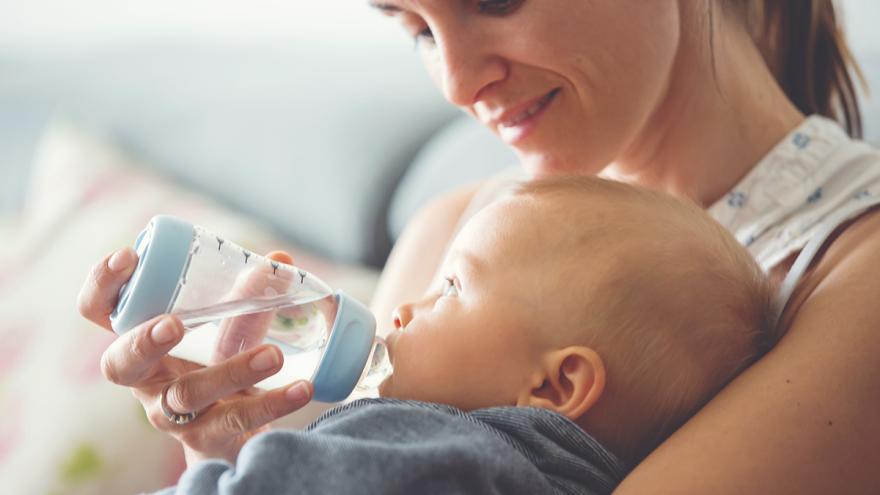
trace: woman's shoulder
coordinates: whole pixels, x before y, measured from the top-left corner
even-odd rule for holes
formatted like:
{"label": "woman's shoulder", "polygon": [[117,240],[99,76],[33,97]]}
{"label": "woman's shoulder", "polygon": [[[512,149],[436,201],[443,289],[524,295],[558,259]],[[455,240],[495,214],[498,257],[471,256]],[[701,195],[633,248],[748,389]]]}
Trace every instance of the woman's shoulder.
{"label": "woman's shoulder", "polygon": [[[875,301],[880,295],[880,243],[880,205],[876,205],[838,227],[817,254],[812,263],[793,291],[781,320],[782,328],[790,328],[797,320],[812,319],[811,314],[802,315],[803,310],[810,311],[818,305],[828,305],[823,317],[836,319],[839,324],[852,317],[869,320],[880,326],[880,308],[873,303],[858,306],[858,295],[870,294],[869,299]],[[837,311],[847,311],[846,315],[837,315]]]}
{"label": "woman's shoulder", "polygon": [[414,239],[421,240],[427,236],[434,242],[448,243],[454,235],[463,217],[484,184],[483,181],[464,185],[437,195],[422,206],[407,224],[397,244],[410,244]]}
{"label": "woman's shoulder", "polygon": [[488,178],[477,185],[469,199],[467,206],[463,211],[460,220],[460,226],[479,211],[490,204],[508,195],[515,185],[527,178],[521,167],[515,166],[504,170]]}
{"label": "woman's shoulder", "polygon": [[420,230],[424,228],[436,229],[438,223],[452,226],[452,235],[461,227],[461,225],[480,210],[505,195],[515,183],[522,179],[523,175],[519,167],[512,167],[490,177],[463,185],[438,195],[423,206],[408,225],[407,230]]}

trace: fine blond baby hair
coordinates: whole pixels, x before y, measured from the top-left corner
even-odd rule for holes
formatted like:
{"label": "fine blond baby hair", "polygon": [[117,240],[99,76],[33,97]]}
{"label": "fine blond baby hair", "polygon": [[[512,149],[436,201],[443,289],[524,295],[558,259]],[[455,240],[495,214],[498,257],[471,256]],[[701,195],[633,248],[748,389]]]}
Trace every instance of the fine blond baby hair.
{"label": "fine blond baby hair", "polygon": [[603,269],[589,271],[593,278],[600,272],[598,287],[587,299],[577,285],[590,277],[569,276],[570,291],[564,289],[568,328],[582,344],[592,347],[603,359],[607,374],[605,389],[596,407],[604,403],[619,404],[613,412],[615,426],[603,439],[628,461],[636,463],[687,420],[736,375],[767,351],[776,341],[772,286],[756,262],[731,234],[695,204],[661,193],[619,182],[583,176],[541,178],[520,184],[513,196],[552,203],[553,198],[563,199],[549,221],[564,230],[553,244],[551,256],[567,266],[571,274],[583,273],[595,252],[613,250],[602,257]]}

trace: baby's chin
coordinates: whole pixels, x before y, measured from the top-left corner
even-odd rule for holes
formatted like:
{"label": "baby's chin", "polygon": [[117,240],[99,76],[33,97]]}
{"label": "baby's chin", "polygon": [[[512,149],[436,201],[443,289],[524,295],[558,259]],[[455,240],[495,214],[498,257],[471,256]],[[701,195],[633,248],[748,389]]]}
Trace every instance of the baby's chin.
{"label": "baby's chin", "polygon": [[401,400],[425,400],[421,398],[413,396],[412,391],[407,392],[407,387],[395,387],[394,379],[395,375],[393,374],[382,381],[378,387],[378,394],[380,398],[385,398]]}
{"label": "baby's chin", "polygon": [[395,398],[393,394],[393,390],[392,381],[393,375],[390,375],[382,381],[378,387],[378,392],[380,397],[385,398]]}

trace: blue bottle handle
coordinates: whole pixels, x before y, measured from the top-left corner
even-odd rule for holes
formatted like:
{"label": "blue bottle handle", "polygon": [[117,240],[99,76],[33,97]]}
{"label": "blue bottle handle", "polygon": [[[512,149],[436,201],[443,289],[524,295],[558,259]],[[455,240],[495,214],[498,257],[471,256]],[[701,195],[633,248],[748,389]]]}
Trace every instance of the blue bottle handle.
{"label": "blue bottle handle", "polygon": [[335,295],[338,304],[337,315],[323,356],[312,380],[314,387],[314,400],[331,403],[343,400],[352,392],[361,377],[373,346],[376,332],[376,320],[371,311],[360,302],[339,291]]}

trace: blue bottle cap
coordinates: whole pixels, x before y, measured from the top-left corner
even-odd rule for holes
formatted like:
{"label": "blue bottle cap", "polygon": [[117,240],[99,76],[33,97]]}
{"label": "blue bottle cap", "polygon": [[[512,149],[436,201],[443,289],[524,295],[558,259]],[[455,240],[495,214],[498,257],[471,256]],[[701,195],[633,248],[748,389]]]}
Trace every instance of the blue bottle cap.
{"label": "blue bottle cap", "polygon": [[185,270],[195,232],[192,224],[172,216],[160,215],[153,217],[146,229],[139,234],[134,247],[139,257],[138,264],[128,282],[121,288],[117,305],[110,317],[111,326],[116,333],[121,335],[141,323],[168,311],[176,296],[179,281]]}
{"label": "blue bottle cap", "polygon": [[344,400],[352,391],[361,377],[373,346],[376,330],[376,320],[371,311],[361,303],[339,291],[336,295],[338,306],[336,318],[325,352],[312,380],[314,388],[314,400],[330,403]]}

